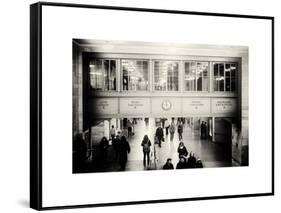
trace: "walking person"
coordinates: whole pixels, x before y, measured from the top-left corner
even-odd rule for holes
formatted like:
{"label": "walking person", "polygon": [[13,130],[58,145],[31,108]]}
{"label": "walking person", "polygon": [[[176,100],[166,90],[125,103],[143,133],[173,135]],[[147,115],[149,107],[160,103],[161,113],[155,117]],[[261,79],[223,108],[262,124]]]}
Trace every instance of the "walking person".
{"label": "walking person", "polygon": [[128,139],[133,135],[132,122],[128,119],[127,123],[128,135]]}
{"label": "walking person", "polygon": [[120,170],[123,171],[125,170],[127,161],[128,155],[130,152],[130,146],[125,136],[122,136],[120,141],[119,148],[119,156]]}
{"label": "walking person", "polygon": [[110,133],[112,141],[113,141],[113,140],[115,137],[116,131],[114,127],[114,126],[113,124],[111,130],[110,128]]}
{"label": "walking person", "polygon": [[155,135],[157,138],[159,147],[161,147],[161,143],[164,139],[163,128],[162,130],[161,126],[158,126],[158,129],[157,127]]}
{"label": "walking person", "polygon": [[201,131],[200,138],[203,139],[204,137],[204,121],[202,121],[200,127],[200,133]]}
{"label": "walking person", "polygon": [[144,167],[149,166],[150,162],[150,152],[151,142],[148,137],[149,136],[145,135],[142,141],[141,145],[143,148],[143,163]]}
{"label": "walking person", "polygon": [[148,127],[149,123],[149,118],[144,118],[145,126]]}
{"label": "walking person", "polygon": [[179,122],[178,127],[177,131],[178,130],[179,141],[180,140],[182,140],[183,129],[182,122]]}
{"label": "walking person", "polygon": [[176,126],[174,122],[174,120],[173,118],[171,124],[169,128],[170,136],[170,141],[173,142],[174,136],[174,134],[176,130]]}
{"label": "walking person", "polygon": [[208,130],[206,129],[208,129],[207,124],[207,122],[204,122],[204,139],[207,139],[207,134]]}
{"label": "walking person", "polygon": [[102,162],[106,162],[107,158],[107,150],[109,146],[109,142],[105,136],[103,136],[100,142],[100,146],[101,160]]}
{"label": "walking person", "polygon": [[185,127],[186,122],[186,118],[182,118],[182,126]]}
{"label": "walking person", "polygon": [[119,131],[114,139],[113,138],[112,144],[115,154],[115,159],[117,160],[119,156],[119,152],[120,138],[120,131]]}
{"label": "walking person", "polygon": [[170,127],[169,121],[167,118],[164,123],[164,125],[166,136],[168,135],[169,131],[169,125]]}

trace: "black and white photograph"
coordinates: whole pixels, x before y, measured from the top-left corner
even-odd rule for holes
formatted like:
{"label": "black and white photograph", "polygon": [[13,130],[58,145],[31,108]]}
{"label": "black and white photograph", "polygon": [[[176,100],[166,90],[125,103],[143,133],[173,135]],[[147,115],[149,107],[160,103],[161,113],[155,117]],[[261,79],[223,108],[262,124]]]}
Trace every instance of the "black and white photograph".
{"label": "black and white photograph", "polygon": [[31,207],[35,209],[48,209],[124,205],[244,197],[271,196],[274,192],[274,92],[273,88],[274,82],[274,23],[273,17],[254,14],[236,14],[219,12],[215,13],[198,11],[171,10],[147,8],[50,3],[41,2],[31,5],[31,19],[30,45],[31,50],[30,87],[31,106],[30,159],[30,191]]}
{"label": "black and white photograph", "polygon": [[160,43],[155,42],[109,41],[86,39],[72,39],[73,55],[73,173],[104,172],[154,170],[164,170],[248,166],[248,151],[249,147],[248,120],[248,47],[242,46]]}
{"label": "black and white photograph", "polygon": [[0,13],[1,21],[1,120],[1,150],[0,213],[32,213],[39,211],[59,211],[75,213],[169,213],[199,213],[278,212],[281,206],[280,162],[281,138],[281,90],[280,53],[281,23],[280,2],[273,0],[247,1],[199,0],[195,1],[177,0],[26,0],[1,1]]}

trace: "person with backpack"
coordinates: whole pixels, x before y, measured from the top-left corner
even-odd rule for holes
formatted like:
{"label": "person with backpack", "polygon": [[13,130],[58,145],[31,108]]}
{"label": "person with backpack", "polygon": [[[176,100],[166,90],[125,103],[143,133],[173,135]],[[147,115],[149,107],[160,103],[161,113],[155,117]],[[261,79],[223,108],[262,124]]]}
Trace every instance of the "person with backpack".
{"label": "person with backpack", "polygon": [[[141,145],[143,148],[143,164],[145,168],[147,166],[145,165],[149,166],[150,158],[150,152],[151,142],[148,137],[149,136],[145,135],[142,141]],[[146,163],[147,160],[147,164]]]}

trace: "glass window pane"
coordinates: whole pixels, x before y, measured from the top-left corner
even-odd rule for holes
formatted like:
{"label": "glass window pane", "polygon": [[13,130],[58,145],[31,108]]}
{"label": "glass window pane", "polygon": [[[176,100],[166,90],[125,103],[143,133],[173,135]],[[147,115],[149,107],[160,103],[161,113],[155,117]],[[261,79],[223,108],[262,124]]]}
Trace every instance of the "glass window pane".
{"label": "glass window pane", "polygon": [[178,63],[170,62],[168,66],[168,91],[177,91],[178,89]]}
{"label": "glass window pane", "polygon": [[196,77],[197,83],[197,89],[198,91],[202,91],[202,72],[203,74],[201,67],[201,63],[197,63]]}
{"label": "glass window pane", "polygon": [[109,90],[109,75],[110,77],[109,68],[110,60],[105,60],[103,61],[104,65],[104,75],[103,73],[104,79],[104,90],[107,90],[105,91]]}
{"label": "glass window pane", "polygon": [[231,74],[230,64],[225,64],[225,91],[231,91],[231,81],[230,72]]}
{"label": "glass window pane", "polygon": [[203,62],[205,63],[202,63],[203,76],[202,83],[202,91],[208,91],[209,87],[209,81],[208,74],[209,66],[208,62]]}
{"label": "glass window pane", "polygon": [[197,79],[197,91],[207,91],[208,89],[208,62],[198,62],[197,65],[197,69],[196,73]]}
{"label": "glass window pane", "polygon": [[230,71],[231,69],[231,91],[235,91],[236,89],[236,75],[237,65],[235,64],[231,64]]}
{"label": "glass window pane", "polygon": [[128,76],[129,78],[128,73],[128,61],[126,60],[122,60],[122,64],[123,80],[123,85],[122,83],[123,87],[123,90],[128,90]]}
{"label": "glass window pane", "polygon": [[219,83],[219,91],[224,91],[224,82],[225,84],[224,80],[225,82],[224,71],[224,65],[225,64],[221,63],[219,65],[219,74],[220,78]]}
{"label": "glass window pane", "polygon": [[214,91],[225,91],[229,92],[231,91],[235,91],[236,87],[237,64],[233,63],[215,63],[214,66]]}
{"label": "glass window pane", "polygon": [[110,90],[116,90],[116,61],[107,59],[106,60],[100,59],[95,59],[90,61],[89,65],[90,71],[90,85],[92,89],[97,90],[107,91]]}
{"label": "glass window pane", "polygon": [[137,65],[135,71],[135,75],[137,82],[136,81],[137,86],[137,90],[144,91],[144,90],[148,90],[148,61],[136,61]]}
{"label": "glass window pane", "polygon": [[214,87],[214,91],[219,91],[218,82],[219,78],[218,67],[218,63],[214,63],[214,79],[213,83]]}
{"label": "glass window pane", "polygon": [[90,72],[89,71],[90,77],[90,87],[95,90],[102,90],[103,86],[103,79],[102,64],[102,60],[101,60],[95,59],[97,60],[91,60],[89,64]]}
{"label": "glass window pane", "polygon": [[184,86],[186,91],[195,91],[196,72],[195,74],[196,71],[195,64],[194,62],[186,62],[185,65],[185,71],[184,82]]}
{"label": "glass window pane", "polygon": [[155,63],[154,61],[154,78],[155,90],[160,91],[164,91],[168,90],[166,88],[166,72],[160,71],[160,62],[156,61]]}
{"label": "glass window pane", "polygon": [[148,90],[148,61],[136,60],[122,60],[121,62],[123,73],[123,90],[132,90],[134,91],[139,90],[143,91],[144,90]]}
{"label": "glass window pane", "polygon": [[109,81],[109,90],[116,90],[116,62],[115,60],[111,60],[110,63],[110,67],[109,76],[110,74]]}
{"label": "glass window pane", "polygon": [[224,91],[224,63],[214,63],[214,91]]}
{"label": "glass window pane", "polygon": [[177,62],[169,61],[155,61],[154,64],[154,80],[155,90],[162,91],[174,91],[178,90],[178,64]]}

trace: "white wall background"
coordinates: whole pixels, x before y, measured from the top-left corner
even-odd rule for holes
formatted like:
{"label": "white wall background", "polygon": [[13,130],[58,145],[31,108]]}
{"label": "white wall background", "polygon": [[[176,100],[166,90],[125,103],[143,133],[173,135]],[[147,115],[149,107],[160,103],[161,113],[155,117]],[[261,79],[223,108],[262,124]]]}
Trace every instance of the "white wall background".
{"label": "white wall background", "polygon": [[[1,25],[0,42],[0,54],[1,61],[0,70],[1,74],[0,79],[1,102],[0,107],[0,121],[1,137],[0,160],[1,175],[0,176],[0,212],[33,212],[29,207],[29,129],[29,4],[36,1],[30,1],[12,0],[10,1],[3,1],[0,7],[0,21]],[[278,69],[281,65],[278,59],[280,56],[280,39],[281,35],[280,30],[280,6],[277,0],[252,1],[238,0],[234,1],[212,0],[213,1],[204,0],[189,1],[183,0],[133,0],[98,0],[72,1],[71,0],[62,2],[72,2],[90,4],[98,4],[137,7],[144,7],[181,10],[246,14],[276,16],[276,30],[276,53],[275,62],[276,70],[275,74],[276,84],[276,109],[281,108],[281,101],[278,95],[281,87],[278,79],[281,79]],[[156,212],[160,211],[169,212],[181,211],[204,212],[222,212],[271,211],[267,209],[273,209],[277,210],[281,206],[280,201],[280,185],[278,179],[280,176],[279,162],[281,161],[278,151],[281,147],[278,143],[280,139],[280,122],[278,122],[281,118],[280,111],[276,110],[276,124],[275,128],[276,132],[275,146],[276,160],[276,195],[272,197],[246,198],[204,201],[130,206],[65,210],[65,212],[109,212],[114,211],[133,212]]]}

